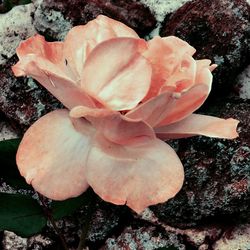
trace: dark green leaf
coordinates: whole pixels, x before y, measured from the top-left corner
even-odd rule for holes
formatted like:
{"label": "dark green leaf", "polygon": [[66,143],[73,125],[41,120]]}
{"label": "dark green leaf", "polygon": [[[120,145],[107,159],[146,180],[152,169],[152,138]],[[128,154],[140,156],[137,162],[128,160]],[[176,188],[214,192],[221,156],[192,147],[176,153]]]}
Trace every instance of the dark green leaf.
{"label": "dark green leaf", "polygon": [[0,178],[3,178],[6,183],[16,188],[28,189],[32,188],[28,185],[27,185],[24,179],[20,174],[16,165],[16,153],[21,140],[19,139],[12,139],[10,140],[0,141]]}
{"label": "dark green leaf", "polygon": [[43,214],[42,208],[35,200],[28,196],[20,194],[12,194],[0,193],[0,230],[9,230],[14,232],[23,237],[27,237],[39,233],[46,224],[46,220]]}
{"label": "dark green leaf", "polygon": [[79,197],[73,198],[63,201],[53,201],[51,205],[52,214],[55,219],[57,220],[69,215],[70,215],[80,208],[81,207],[90,203],[93,198],[93,191],[89,189]]}

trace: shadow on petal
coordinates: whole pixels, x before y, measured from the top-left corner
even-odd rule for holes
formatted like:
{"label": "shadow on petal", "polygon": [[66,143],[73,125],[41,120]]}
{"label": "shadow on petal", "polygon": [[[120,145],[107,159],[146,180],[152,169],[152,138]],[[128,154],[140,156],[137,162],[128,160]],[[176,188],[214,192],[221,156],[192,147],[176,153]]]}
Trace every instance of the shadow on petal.
{"label": "shadow on petal", "polygon": [[155,135],[153,129],[142,120],[137,120],[128,118],[122,115],[118,112],[105,109],[90,108],[82,106],[74,107],[70,112],[70,116],[76,118],[84,117],[91,122],[93,126],[109,140],[112,142],[119,144],[130,144],[136,141],[140,141],[142,138],[146,139],[154,139]]}

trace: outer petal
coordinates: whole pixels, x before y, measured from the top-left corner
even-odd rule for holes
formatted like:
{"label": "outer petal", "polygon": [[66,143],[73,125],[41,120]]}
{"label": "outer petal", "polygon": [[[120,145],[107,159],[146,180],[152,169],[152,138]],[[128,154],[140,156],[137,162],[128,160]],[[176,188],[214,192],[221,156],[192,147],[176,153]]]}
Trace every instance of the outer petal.
{"label": "outer petal", "polygon": [[149,91],[145,99],[147,100],[156,95],[157,95],[160,89],[163,85],[171,86],[175,88],[175,81],[171,81],[170,77],[174,75],[176,71],[180,71],[181,69],[182,60],[186,57],[190,58],[194,53],[195,49],[186,42],[176,37],[172,36],[167,37],[163,38],[157,36],[148,42],[148,49],[143,55],[149,60],[152,65],[153,70],[152,79],[152,83]]}
{"label": "outer petal", "polygon": [[100,103],[113,110],[127,110],[135,107],[144,97],[147,93],[150,86],[151,72],[151,67],[145,58],[141,56],[141,52],[146,49],[146,43],[144,40],[131,38],[114,38],[116,39],[111,39],[100,44],[91,52],[84,66],[82,78],[82,86],[86,91],[90,95],[97,99]]}
{"label": "outer petal", "polygon": [[67,35],[65,39],[64,46],[64,55],[68,62],[70,66],[76,75],[81,76],[84,63],[87,57],[93,48],[98,44],[106,40],[117,37],[128,37],[139,38],[137,34],[130,28],[120,22],[114,20],[100,14],[97,18],[89,22],[85,25],[77,26],[71,29]]}
{"label": "outer petal", "polygon": [[138,213],[148,206],[166,201],[174,196],[180,189],[183,183],[184,176],[182,164],[173,149],[165,143],[158,139],[141,141],[141,143],[128,146],[124,145],[123,146],[112,143],[106,140],[99,134],[96,138],[95,142],[89,154],[87,172],[87,181],[97,194],[107,201],[119,205],[126,204]]}
{"label": "outer petal", "polygon": [[195,114],[193,114],[188,117],[176,123],[169,125],[161,127],[155,129],[157,136],[162,139],[171,139],[188,137],[196,135],[202,135],[211,137],[231,139],[238,137],[238,134],[236,130],[239,121],[231,118],[227,119],[222,119],[210,116]]}
{"label": "outer petal", "polygon": [[[191,114],[196,110],[203,104],[207,97],[211,89],[211,84],[200,84],[194,86],[187,91],[183,93],[173,93],[173,97],[174,97],[172,101],[166,108],[165,114],[164,112],[165,117],[161,122],[156,125],[158,127],[167,125],[181,120],[185,118]],[[211,74],[209,70],[205,69],[207,72],[208,70],[210,75]]]}
{"label": "outer petal", "polygon": [[100,132],[109,140],[115,143],[123,145],[124,144],[130,144],[142,139],[142,138],[147,139],[154,139],[155,135],[153,129],[141,120],[132,120],[122,115],[118,112],[116,112],[104,109],[93,109],[82,106],[73,108],[70,113],[71,117],[79,118],[80,117],[84,117],[90,121],[96,129]]}
{"label": "outer petal", "polygon": [[82,119],[75,120],[72,122],[68,115],[68,111],[64,110],[57,110],[44,116],[31,126],[25,134],[18,150],[17,157],[17,164],[20,171],[21,175],[25,177],[26,181],[34,187],[34,189],[49,198],[57,200],[62,200],[71,197],[77,196],[86,190],[88,186],[85,176],[85,172],[86,162],[90,146],[90,139],[93,133],[93,129],[86,120]]}
{"label": "outer petal", "polygon": [[[28,54],[25,56],[21,57],[19,62],[11,68],[16,76],[31,76],[39,82],[60,101],[69,109],[77,105],[94,106],[94,103],[88,95],[69,77],[63,72],[61,68],[46,58],[45,58],[40,55],[32,54]],[[24,46],[25,42],[24,43],[20,46]],[[29,46],[29,43],[25,45]]]}
{"label": "outer petal", "polygon": [[43,36],[36,34],[35,36],[31,37],[26,40],[22,42],[21,42],[16,51],[17,55],[18,55],[19,59],[21,59],[27,55],[30,54],[35,54],[44,58],[55,64],[59,67],[63,66],[63,42],[46,42]]}

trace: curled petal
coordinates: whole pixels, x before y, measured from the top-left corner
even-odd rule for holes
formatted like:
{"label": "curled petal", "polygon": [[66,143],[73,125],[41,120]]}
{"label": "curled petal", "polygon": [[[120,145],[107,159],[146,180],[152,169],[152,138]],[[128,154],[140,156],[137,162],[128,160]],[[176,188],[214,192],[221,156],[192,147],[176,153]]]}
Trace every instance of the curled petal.
{"label": "curled petal", "polygon": [[138,213],[139,213],[148,206],[166,201],[174,196],[180,189],[183,183],[184,176],[183,167],[178,157],[172,148],[165,143],[158,139],[149,140],[131,145],[120,145],[110,142],[99,134],[97,136],[89,154],[87,172],[87,180],[90,185],[99,196],[106,201],[119,205],[125,204]]}
{"label": "curled petal", "polygon": [[50,92],[61,102],[69,109],[77,105],[95,106],[91,98],[69,77],[55,64],[45,58],[35,54],[27,54],[26,56],[22,57],[18,63],[11,68],[16,76],[31,76],[39,82]]}
{"label": "curled petal", "polygon": [[[184,41],[176,37],[172,36],[167,37],[163,38],[157,36],[148,42],[148,49],[143,54],[150,62],[152,66],[153,71],[152,78],[152,83],[149,91],[144,100],[147,100],[154,96],[158,94],[162,86],[165,85],[169,87],[173,86],[175,89],[175,81],[170,80],[171,76],[176,75],[175,72],[178,71],[178,72],[182,69],[181,64],[185,64],[186,57],[190,58],[194,54],[195,50],[194,48]],[[184,68],[186,69],[186,64]]]}
{"label": "curled petal", "polygon": [[[196,110],[203,104],[207,97],[210,91],[211,85],[203,84],[199,84],[201,85],[195,85],[187,91],[183,93],[173,93],[173,97],[172,101],[166,108],[165,114],[164,112],[165,117],[161,122],[156,125],[158,127],[164,126],[181,120],[185,118],[191,114]],[[211,74],[209,70],[208,70],[210,74]]]}
{"label": "curled petal", "polygon": [[82,25],[74,27],[70,30],[65,39],[64,46],[64,55],[70,66],[75,75],[81,76],[82,72],[83,66],[87,57],[94,47],[98,44],[106,40],[117,37],[128,37],[139,38],[137,34],[130,28],[120,22],[114,20],[100,14],[97,18],[89,22],[86,25]]}
{"label": "curled petal", "polygon": [[196,114],[192,114],[186,118],[176,123],[169,125],[161,127],[155,129],[157,136],[162,139],[173,139],[180,138],[189,137],[197,135],[201,135],[218,138],[234,139],[239,136],[236,130],[239,121],[231,118],[227,119],[222,119],[210,116]]}
{"label": "curled petal", "polygon": [[125,144],[129,144],[146,139],[151,139],[155,138],[155,135],[153,129],[141,120],[133,120],[126,117],[122,115],[118,112],[111,111],[104,109],[93,109],[82,106],[78,106],[71,110],[70,115],[75,118],[84,117],[90,121],[96,129],[106,137],[110,141],[121,145]]}
{"label": "curled petal", "polygon": [[25,177],[26,181],[33,186],[35,190],[49,198],[57,200],[61,200],[79,195],[87,189],[88,185],[85,176],[85,167],[93,133],[93,129],[85,119],[70,120],[68,110],[57,110],[46,115],[40,119],[29,128],[25,134],[19,147],[17,154],[17,164],[21,175]]}
{"label": "curled petal", "polygon": [[181,92],[188,89],[194,85],[195,84],[196,72],[196,63],[192,56],[188,55],[186,55],[181,61],[179,66],[173,74],[167,79],[162,87],[161,86],[160,92],[164,92],[165,90],[169,88],[169,86],[174,85],[175,87],[175,91],[177,92]]}
{"label": "curled petal", "polygon": [[82,80],[82,86],[86,91],[90,95],[96,99],[105,106],[113,110],[127,110],[135,107],[144,97],[147,93],[150,86],[151,72],[151,66],[143,56],[141,56],[141,52],[146,49],[146,43],[144,40],[131,38],[114,38],[99,44],[89,55],[83,69]]}
{"label": "curled petal", "polygon": [[58,65],[56,66],[60,67],[63,66],[63,42],[49,42],[45,41],[44,37],[38,34],[34,35],[36,36],[31,37],[24,41],[20,43],[20,44],[16,50],[17,55],[20,60],[24,57],[29,54],[34,54],[48,60],[53,63]]}

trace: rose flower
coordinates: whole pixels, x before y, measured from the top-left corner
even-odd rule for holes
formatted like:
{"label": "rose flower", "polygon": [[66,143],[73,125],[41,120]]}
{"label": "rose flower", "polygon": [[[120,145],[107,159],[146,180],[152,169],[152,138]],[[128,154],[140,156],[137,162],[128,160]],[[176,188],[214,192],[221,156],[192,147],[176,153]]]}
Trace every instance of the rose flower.
{"label": "rose flower", "polygon": [[148,42],[140,38],[133,30],[121,23],[104,16],[99,16],[94,20],[82,26],[77,26],[71,29],[63,42],[46,42],[42,36],[36,35],[21,43],[17,49],[19,61],[12,69],[16,76],[31,76],[39,82],[60,101],[64,104],[65,109],[54,111],[42,117],[27,130],[18,149],[17,164],[21,174],[37,191],[51,199],[62,200],[80,195],[90,186],[104,200],[119,205],[125,204],[139,213],[148,206],[166,201],[174,196],[181,189],[184,178],[183,166],[175,152],[164,140],[200,135],[232,139],[238,136],[236,129],[238,121],[233,119],[224,119],[192,113],[203,104],[211,89],[212,79],[211,72],[217,65],[210,65],[210,60],[194,60],[195,49],[181,39],[172,36],[163,38],[155,37]]}

